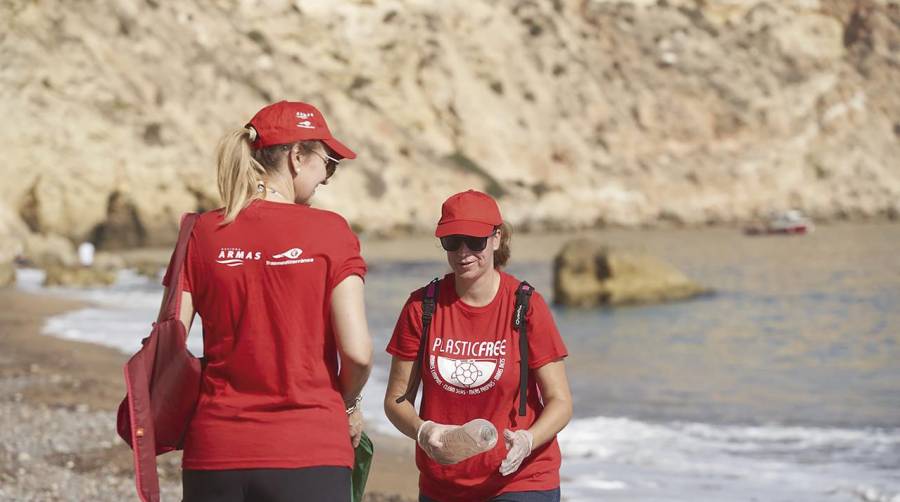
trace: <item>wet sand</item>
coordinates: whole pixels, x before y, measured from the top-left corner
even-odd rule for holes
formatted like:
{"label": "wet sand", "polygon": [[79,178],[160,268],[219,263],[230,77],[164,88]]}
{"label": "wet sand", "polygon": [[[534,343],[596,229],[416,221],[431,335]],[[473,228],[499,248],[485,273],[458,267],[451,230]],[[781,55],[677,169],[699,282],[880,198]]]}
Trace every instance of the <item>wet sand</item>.
{"label": "wet sand", "polygon": [[[115,430],[115,411],[124,394],[122,367],[128,356],[108,347],[40,335],[46,317],[83,307],[84,303],[51,296],[38,296],[11,289],[0,289],[0,411],[0,500],[136,500],[130,450],[117,436]],[[367,501],[413,501],[417,493],[417,472],[413,460],[413,444],[409,440],[373,435],[377,452],[367,488]],[[158,457],[163,500],[180,500],[180,452]]]}

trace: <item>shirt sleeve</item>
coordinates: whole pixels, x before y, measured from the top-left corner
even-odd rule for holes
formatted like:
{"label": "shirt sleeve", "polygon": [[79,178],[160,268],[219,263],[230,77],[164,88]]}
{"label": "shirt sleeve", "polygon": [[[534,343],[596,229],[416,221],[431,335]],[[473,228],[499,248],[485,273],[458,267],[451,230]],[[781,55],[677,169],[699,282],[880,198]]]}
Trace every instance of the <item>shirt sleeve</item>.
{"label": "shirt sleeve", "polygon": [[400,313],[391,338],[386,348],[388,353],[401,359],[408,360],[416,360],[421,339],[422,322],[421,318],[422,310],[422,289],[411,294]]}
{"label": "shirt sleeve", "polygon": [[541,295],[535,291],[532,295],[526,320],[528,326],[529,368],[536,369],[550,362],[563,358],[567,356],[567,350],[553,318],[550,309]]}
{"label": "shirt sleeve", "polygon": [[[194,265],[196,250],[195,236],[193,231],[188,241],[185,258],[180,279],[182,290],[188,292],[192,292],[192,276],[194,269]],[[171,281],[172,267],[177,247],[177,242],[170,258],[169,265],[162,280],[162,285],[167,288],[170,287]]]}
{"label": "shirt sleeve", "polygon": [[329,276],[329,289],[333,288],[346,278],[352,275],[357,275],[364,280],[367,270],[367,266],[361,254],[361,248],[358,237],[352,231],[346,221],[341,218],[342,227],[340,231],[333,251],[331,254],[331,268]]}

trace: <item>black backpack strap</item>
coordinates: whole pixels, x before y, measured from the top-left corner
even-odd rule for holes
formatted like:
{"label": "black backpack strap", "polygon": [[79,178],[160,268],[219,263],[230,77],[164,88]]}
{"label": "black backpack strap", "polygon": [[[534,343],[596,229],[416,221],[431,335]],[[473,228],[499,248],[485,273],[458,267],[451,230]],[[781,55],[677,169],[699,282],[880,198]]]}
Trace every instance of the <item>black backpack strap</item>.
{"label": "black backpack strap", "polygon": [[425,363],[424,359],[430,325],[435,311],[438,293],[440,278],[435,278],[426,286],[423,298],[422,311],[422,330],[421,337],[416,359],[414,362],[406,393],[397,399],[395,403],[400,403],[406,399],[415,407],[415,401],[421,379],[422,368],[424,367]]}
{"label": "black backpack strap", "polygon": [[513,322],[513,326],[519,333],[520,369],[519,400],[518,416],[525,416],[526,412],[526,403],[528,380],[528,350],[527,327],[526,316],[528,311],[530,298],[533,292],[533,288],[527,281],[522,281],[519,285],[516,292],[516,302],[514,310]]}

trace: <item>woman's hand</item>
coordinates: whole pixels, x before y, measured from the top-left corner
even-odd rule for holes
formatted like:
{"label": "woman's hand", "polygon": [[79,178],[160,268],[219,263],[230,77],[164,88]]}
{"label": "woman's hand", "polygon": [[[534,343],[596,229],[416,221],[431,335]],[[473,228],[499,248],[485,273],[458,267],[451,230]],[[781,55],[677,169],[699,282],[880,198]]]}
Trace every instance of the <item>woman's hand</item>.
{"label": "woman's hand", "polygon": [[442,441],[442,436],[448,431],[454,428],[454,426],[436,423],[431,421],[425,421],[419,427],[417,431],[417,443],[428,456],[433,459],[442,464],[452,463],[447,461],[441,451],[444,445]]}
{"label": "woman's hand", "polygon": [[505,445],[508,450],[508,454],[502,462],[499,470],[502,475],[506,476],[518,470],[523,460],[531,454],[533,443],[533,436],[529,431],[524,429],[513,431],[506,429],[504,432]]}
{"label": "woman's hand", "polygon": [[361,276],[351,275],[340,282],[333,290],[331,300],[332,317],[340,360],[340,370],[338,377],[341,391],[348,417],[351,441],[354,448],[358,446],[363,428],[363,417],[360,409],[359,396],[367,380],[372,367],[372,343],[366,323],[364,304],[364,286]]}
{"label": "woman's hand", "polygon": [[364,426],[363,414],[361,408],[357,407],[358,408],[348,415],[349,428],[351,441],[353,448],[355,448],[359,445]]}

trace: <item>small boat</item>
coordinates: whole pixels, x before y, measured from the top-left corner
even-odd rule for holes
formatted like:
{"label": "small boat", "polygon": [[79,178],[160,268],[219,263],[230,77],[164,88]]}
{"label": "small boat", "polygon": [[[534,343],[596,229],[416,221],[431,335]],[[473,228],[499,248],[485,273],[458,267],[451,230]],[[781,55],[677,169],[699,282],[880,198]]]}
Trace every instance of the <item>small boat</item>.
{"label": "small boat", "polygon": [[748,235],[770,235],[775,234],[790,235],[811,233],[815,228],[812,221],[798,210],[789,210],[778,213],[773,213],[765,223],[752,225],[745,228],[744,233]]}

